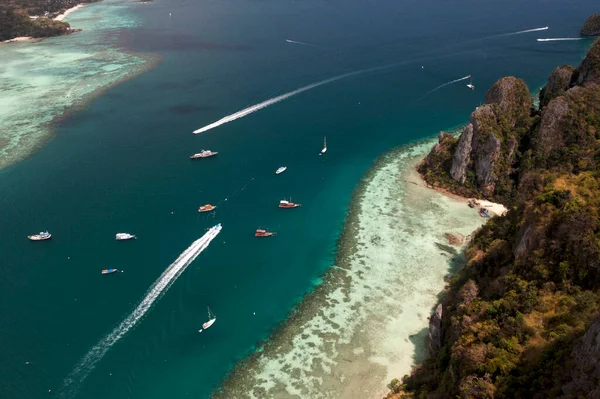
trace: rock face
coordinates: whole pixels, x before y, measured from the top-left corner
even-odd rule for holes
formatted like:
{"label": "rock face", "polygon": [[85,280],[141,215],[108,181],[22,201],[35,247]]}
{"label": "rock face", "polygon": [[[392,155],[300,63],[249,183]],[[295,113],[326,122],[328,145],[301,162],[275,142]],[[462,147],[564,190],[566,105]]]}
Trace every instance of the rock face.
{"label": "rock face", "polygon": [[524,81],[513,76],[500,78],[486,93],[485,100],[487,104],[497,104],[501,110],[497,113],[506,117],[510,126],[513,127],[527,119],[531,111],[532,103],[532,99],[529,91]]}
{"label": "rock face", "polygon": [[430,319],[429,326],[428,341],[429,351],[431,356],[435,356],[439,350],[442,344],[442,304],[439,304],[436,309],[434,313]]}
{"label": "rock face", "polygon": [[552,101],[543,111],[541,121],[540,128],[535,138],[535,147],[537,151],[545,157],[549,155],[552,149],[559,148],[564,146],[563,132],[559,122],[569,113],[569,107],[567,102],[564,97],[559,97]]}
{"label": "rock face", "polygon": [[543,89],[540,95],[540,107],[542,108],[549,104],[551,100],[564,94],[568,89],[575,69],[571,66],[565,65],[555,69],[551,74],[546,85]]}
{"label": "rock face", "polygon": [[600,85],[600,41],[596,41],[578,68],[574,72],[571,84],[581,85],[582,86],[592,84],[596,84]]}
{"label": "rock face", "polygon": [[596,382],[600,381],[600,319],[592,323],[585,334],[577,342],[571,353],[571,359],[572,365],[570,374],[572,380],[562,387],[563,398],[579,397],[583,397],[583,394],[589,394],[585,397],[592,398],[600,398],[600,385]]}
{"label": "rock face", "polygon": [[467,168],[469,164],[471,155],[473,134],[473,125],[471,123],[465,127],[460,137],[455,151],[453,157],[452,165],[450,170],[450,174],[453,179],[461,184],[465,183]]}
{"label": "rock face", "polygon": [[585,23],[580,32],[581,35],[586,36],[593,36],[600,35],[600,14],[596,13],[590,16]]}

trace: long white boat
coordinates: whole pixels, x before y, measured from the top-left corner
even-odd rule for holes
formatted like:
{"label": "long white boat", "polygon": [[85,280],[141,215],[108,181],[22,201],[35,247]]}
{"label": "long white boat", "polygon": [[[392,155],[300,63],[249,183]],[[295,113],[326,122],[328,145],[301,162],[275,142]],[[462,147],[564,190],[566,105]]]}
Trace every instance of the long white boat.
{"label": "long white boat", "polygon": [[116,236],[116,240],[124,240],[135,239],[138,238],[134,235],[127,233],[117,233]]}
{"label": "long white boat", "polygon": [[190,156],[190,159],[193,159],[206,158],[214,156],[218,154],[218,152],[214,152],[210,150],[201,150],[201,152],[199,153],[194,154]]}
{"label": "long white boat", "polygon": [[39,241],[46,240],[50,239],[52,235],[47,231],[43,232],[41,232],[38,234],[28,236],[29,239],[33,241]]}
{"label": "long white boat", "polygon": [[216,316],[211,311],[209,307],[207,307],[208,309],[208,316],[209,320],[202,325],[203,329],[200,329],[199,332],[200,332],[208,328],[214,324],[216,320]]}
{"label": "long white boat", "polygon": [[287,168],[286,166],[282,166],[280,167],[276,170],[276,174],[280,174],[284,172]]}

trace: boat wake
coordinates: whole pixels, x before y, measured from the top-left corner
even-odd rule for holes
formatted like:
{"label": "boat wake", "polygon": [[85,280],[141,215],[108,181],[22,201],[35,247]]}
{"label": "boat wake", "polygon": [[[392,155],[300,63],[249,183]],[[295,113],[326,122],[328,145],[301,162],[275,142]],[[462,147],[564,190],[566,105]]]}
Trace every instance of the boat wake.
{"label": "boat wake", "polygon": [[289,39],[284,40],[288,43],[297,44],[308,46],[318,47],[316,45],[304,42],[291,40]]}
{"label": "boat wake", "polygon": [[582,40],[582,38],[578,37],[580,38],[541,38],[535,39],[539,42],[543,42],[562,41],[575,41]]}
{"label": "boat wake", "polygon": [[511,36],[540,31],[548,30],[550,28],[548,26],[544,27],[530,29],[514,32],[496,35],[490,36],[483,38],[486,39],[500,37]]}
{"label": "boat wake", "polygon": [[471,75],[467,75],[467,76],[457,79],[450,81],[438,86],[435,88],[431,90],[421,97],[420,96],[419,100],[432,93],[446,86],[465,80],[471,78]]}
{"label": "boat wake", "polygon": [[135,326],[151,307],[154,302],[166,291],[185,270],[210,243],[220,232],[222,228],[220,224],[210,228],[207,233],[197,240],[178,257],[161,275],[148,290],[145,296],[131,314],[126,318],[87,353],[77,365],[71,373],[65,379],[61,397],[71,397],[100,360],[104,357],[108,350],[130,330]]}
{"label": "boat wake", "polygon": [[194,134],[202,133],[255,112],[291,97],[314,88],[346,78],[360,74],[382,70],[396,66],[402,63],[396,63],[383,66],[370,68],[346,73],[308,85],[273,98],[269,99],[258,104],[254,105],[222,118],[215,122],[193,131]]}

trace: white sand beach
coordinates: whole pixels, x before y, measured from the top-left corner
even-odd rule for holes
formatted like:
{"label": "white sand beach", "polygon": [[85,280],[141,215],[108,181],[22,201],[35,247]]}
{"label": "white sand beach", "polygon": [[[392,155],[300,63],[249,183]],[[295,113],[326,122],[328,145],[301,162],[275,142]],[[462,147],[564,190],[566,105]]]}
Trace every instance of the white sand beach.
{"label": "white sand beach", "polygon": [[81,8],[84,7],[84,4],[80,4],[68,9],[63,13],[54,18],[54,20],[59,21],[63,21],[68,15],[76,10]]}

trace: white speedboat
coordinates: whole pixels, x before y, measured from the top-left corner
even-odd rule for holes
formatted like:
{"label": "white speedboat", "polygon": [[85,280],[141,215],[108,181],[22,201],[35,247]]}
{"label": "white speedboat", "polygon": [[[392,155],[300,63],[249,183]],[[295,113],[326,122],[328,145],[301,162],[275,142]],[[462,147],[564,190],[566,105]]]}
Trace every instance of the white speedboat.
{"label": "white speedboat", "polygon": [[38,241],[47,240],[51,238],[51,234],[47,231],[43,232],[41,232],[38,234],[28,236],[29,239],[33,241]]}
{"label": "white speedboat", "polygon": [[473,77],[469,76],[470,77],[470,81],[469,82],[466,86],[472,90],[474,90],[475,86],[472,83],[472,78]]}
{"label": "white speedboat", "polygon": [[214,156],[218,154],[218,152],[214,152],[209,150],[201,150],[201,152],[200,153],[192,154],[194,155],[190,156],[190,159],[193,159],[206,158]]}
{"label": "white speedboat", "polygon": [[324,139],[324,144],[323,148],[320,153],[319,155],[323,155],[327,151],[326,136]]}
{"label": "white speedboat", "polygon": [[[208,309],[208,316],[209,320],[202,325],[202,326],[204,330],[208,328],[214,324],[216,320],[216,316],[212,313],[209,307],[207,307]],[[201,332],[202,330],[202,329],[198,331]]]}
{"label": "white speedboat", "polygon": [[116,236],[116,240],[123,240],[136,239],[136,236],[128,233],[117,233]]}
{"label": "white speedboat", "polygon": [[284,172],[287,168],[286,166],[282,166],[280,167],[276,170],[276,174],[280,174]]}

